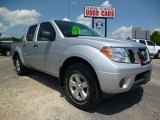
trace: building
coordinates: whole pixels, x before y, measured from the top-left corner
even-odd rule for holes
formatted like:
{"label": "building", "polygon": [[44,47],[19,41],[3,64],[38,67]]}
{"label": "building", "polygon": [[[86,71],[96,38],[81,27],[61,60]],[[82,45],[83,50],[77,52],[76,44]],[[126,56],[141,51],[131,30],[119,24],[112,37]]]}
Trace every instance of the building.
{"label": "building", "polygon": [[146,30],[141,30],[140,27],[133,27],[132,30],[132,34],[131,32],[132,36],[131,34],[132,39],[141,39],[150,40],[150,31]]}

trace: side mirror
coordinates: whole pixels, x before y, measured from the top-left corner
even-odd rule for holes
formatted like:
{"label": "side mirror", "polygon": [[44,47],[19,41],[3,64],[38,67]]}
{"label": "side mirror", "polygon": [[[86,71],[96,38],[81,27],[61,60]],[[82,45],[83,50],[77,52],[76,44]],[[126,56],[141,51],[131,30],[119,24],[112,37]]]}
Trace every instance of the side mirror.
{"label": "side mirror", "polygon": [[54,35],[47,31],[41,31],[40,34],[40,36],[46,38],[50,40],[55,40],[55,35]]}

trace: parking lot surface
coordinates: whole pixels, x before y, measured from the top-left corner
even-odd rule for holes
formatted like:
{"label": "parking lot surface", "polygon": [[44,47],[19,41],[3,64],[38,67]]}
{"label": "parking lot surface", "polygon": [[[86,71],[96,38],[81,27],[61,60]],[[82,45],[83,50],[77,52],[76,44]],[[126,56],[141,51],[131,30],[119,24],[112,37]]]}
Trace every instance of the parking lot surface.
{"label": "parking lot surface", "polygon": [[144,85],[133,90],[122,94],[116,95],[108,99],[104,99],[97,108],[87,111],[83,111],[76,108],[70,104],[65,100],[64,94],[64,90],[59,87],[58,83],[58,79],[40,72],[32,70],[29,71],[28,75],[24,76],[19,76],[17,75],[10,57],[5,57],[0,55],[0,119],[3,120],[160,120],[160,60],[156,59],[153,59],[153,69],[152,73],[151,80],[148,84]]}

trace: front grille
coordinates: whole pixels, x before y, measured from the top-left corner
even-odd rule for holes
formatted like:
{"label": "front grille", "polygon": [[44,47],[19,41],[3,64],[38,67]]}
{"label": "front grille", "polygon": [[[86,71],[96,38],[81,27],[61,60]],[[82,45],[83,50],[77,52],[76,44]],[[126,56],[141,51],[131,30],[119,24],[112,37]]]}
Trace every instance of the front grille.
{"label": "front grille", "polygon": [[141,60],[142,58],[145,62],[148,58],[147,51],[146,49],[139,49],[138,53]]}
{"label": "front grille", "polygon": [[142,66],[146,65],[150,63],[150,58],[148,50],[145,48],[127,48],[126,50],[128,54],[129,58],[131,62],[131,63],[135,64],[133,63],[138,63],[142,65]]}
{"label": "front grille", "polygon": [[131,62],[131,63],[135,63],[136,61],[135,57],[135,53],[132,49],[128,49],[128,52],[129,58]]}

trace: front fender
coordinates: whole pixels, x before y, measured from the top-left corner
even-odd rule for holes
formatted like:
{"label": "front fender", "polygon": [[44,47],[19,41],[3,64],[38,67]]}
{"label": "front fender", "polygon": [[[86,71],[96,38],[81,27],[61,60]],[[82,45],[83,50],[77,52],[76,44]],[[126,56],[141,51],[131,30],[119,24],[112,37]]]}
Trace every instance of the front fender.
{"label": "front fender", "polygon": [[61,56],[60,62],[60,66],[62,66],[65,60],[66,60],[71,57],[78,57],[82,58],[92,65],[93,69],[94,67],[92,60],[96,55],[97,54],[101,51],[99,50],[98,49],[91,46],[85,45],[75,45],[73,46],[72,46],[68,48],[65,50],[64,51]]}

